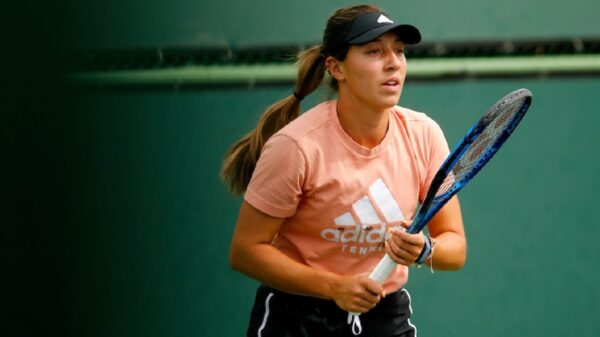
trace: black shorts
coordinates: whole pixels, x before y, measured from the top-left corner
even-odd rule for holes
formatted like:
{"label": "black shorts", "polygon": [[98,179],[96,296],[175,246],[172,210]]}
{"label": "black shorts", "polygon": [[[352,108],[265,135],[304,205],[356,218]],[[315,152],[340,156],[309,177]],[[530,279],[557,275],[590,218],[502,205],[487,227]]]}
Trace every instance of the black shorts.
{"label": "black shorts", "polygon": [[[337,306],[334,301],[305,296],[294,295],[276,290],[265,286],[260,286],[257,291],[256,297],[247,333],[247,337],[343,336],[354,336],[351,326],[348,322],[348,313]],[[416,328],[410,322],[411,311],[410,302],[410,296],[406,290],[402,289],[383,298],[377,306],[365,314],[360,315],[360,320],[362,327],[361,337],[369,337],[373,336],[382,337],[400,336],[411,337],[416,335]]]}

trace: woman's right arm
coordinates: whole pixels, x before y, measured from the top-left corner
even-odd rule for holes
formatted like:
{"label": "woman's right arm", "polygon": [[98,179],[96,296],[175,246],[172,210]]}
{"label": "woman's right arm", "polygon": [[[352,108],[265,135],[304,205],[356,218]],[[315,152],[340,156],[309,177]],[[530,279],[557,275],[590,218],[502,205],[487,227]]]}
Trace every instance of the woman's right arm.
{"label": "woman's right arm", "polygon": [[368,274],[349,276],[343,276],[330,272],[316,269],[293,260],[270,244],[283,223],[283,219],[270,216],[260,211],[244,201],[242,205],[232,240],[230,254],[230,263],[234,269],[266,285],[285,292],[334,300],[340,308],[349,311],[362,313],[368,311],[377,304],[383,294],[383,287],[376,282],[368,278]]}

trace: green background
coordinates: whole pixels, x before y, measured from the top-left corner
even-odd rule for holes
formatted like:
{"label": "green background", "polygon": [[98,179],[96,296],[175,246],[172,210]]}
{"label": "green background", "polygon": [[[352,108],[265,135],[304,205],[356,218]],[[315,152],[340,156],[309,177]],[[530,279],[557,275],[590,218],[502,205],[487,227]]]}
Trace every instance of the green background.
{"label": "green background", "polygon": [[[227,249],[241,200],[228,194],[218,175],[223,154],[235,140],[249,130],[267,105],[291,92],[293,86],[212,88],[184,91],[155,90],[82,92],[57,85],[56,71],[65,61],[50,50],[226,45],[233,46],[318,42],[326,16],[345,2],[214,1],[171,1],[60,2],[60,11],[50,4],[29,13],[27,5],[19,8],[23,16],[7,22],[22,35],[8,40],[16,53],[3,63],[2,105],[2,188],[6,197],[2,207],[3,302],[9,310],[5,317],[10,335],[139,336],[243,336],[257,283],[229,269]],[[430,272],[425,269],[414,270],[407,286],[412,295],[415,322],[421,336],[599,336],[600,274],[595,268],[600,260],[600,219],[595,210],[595,196],[600,187],[597,126],[600,122],[597,96],[600,89],[599,77],[537,78],[407,82],[400,105],[426,112],[441,124],[452,147],[481,113],[506,92],[525,86],[534,93],[533,105],[517,132],[487,168],[461,194],[469,245],[468,263],[460,272]],[[552,2],[511,0],[502,3],[407,1],[379,1],[388,13],[421,26],[426,39],[434,41],[600,36],[597,1]],[[304,110],[327,96],[320,91],[303,102]]]}
{"label": "green background", "polygon": [[[169,2],[141,0],[115,1],[88,0],[70,2],[69,10],[77,14],[72,16],[78,38],[77,45],[88,48],[152,47],[202,45],[235,46],[307,43],[320,41],[325,23],[330,14],[337,8],[362,2],[333,0],[323,1],[284,1],[264,0],[248,1],[240,0],[206,1],[174,0]],[[431,1],[387,0],[371,2],[383,7],[396,21],[413,23],[422,30],[425,41],[431,41],[539,38],[597,37],[600,32],[600,26],[596,24],[600,3],[595,0],[556,1],[534,0],[507,0],[500,2],[483,3],[473,0]]]}

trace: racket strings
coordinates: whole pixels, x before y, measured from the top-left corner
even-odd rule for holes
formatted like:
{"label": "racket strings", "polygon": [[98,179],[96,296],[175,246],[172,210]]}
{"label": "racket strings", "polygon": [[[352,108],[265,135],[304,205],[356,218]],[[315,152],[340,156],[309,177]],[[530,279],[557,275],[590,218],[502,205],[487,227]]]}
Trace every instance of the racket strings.
{"label": "racket strings", "polygon": [[455,164],[451,171],[446,177],[437,192],[436,197],[444,195],[456,188],[460,189],[464,183],[470,179],[487,161],[496,151],[501,144],[497,141],[507,132],[511,132],[514,127],[513,119],[520,112],[523,105],[523,99],[504,104],[498,107],[499,111],[495,114],[494,118],[470,145]]}

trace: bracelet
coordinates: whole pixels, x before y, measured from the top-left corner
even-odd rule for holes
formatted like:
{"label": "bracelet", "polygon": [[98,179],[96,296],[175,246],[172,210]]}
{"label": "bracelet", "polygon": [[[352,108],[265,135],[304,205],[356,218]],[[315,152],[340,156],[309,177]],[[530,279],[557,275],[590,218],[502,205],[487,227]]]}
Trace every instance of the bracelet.
{"label": "bracelet", "polygon": [[430,255],[432,251],[432,242],[430,237],[426,235],[423,237],[425,238],[424,245],[423,249],[419,256],[415,262],[418,265],[422,265],[425,261]]}

